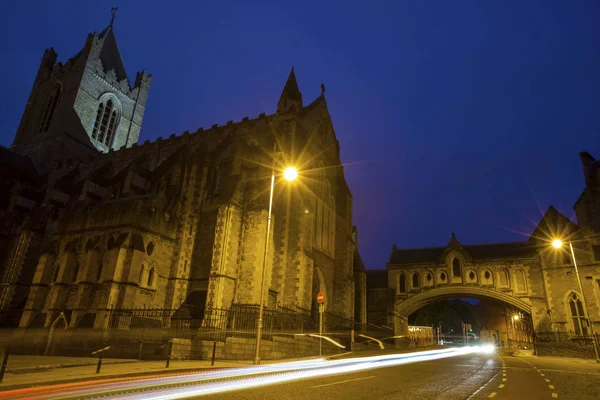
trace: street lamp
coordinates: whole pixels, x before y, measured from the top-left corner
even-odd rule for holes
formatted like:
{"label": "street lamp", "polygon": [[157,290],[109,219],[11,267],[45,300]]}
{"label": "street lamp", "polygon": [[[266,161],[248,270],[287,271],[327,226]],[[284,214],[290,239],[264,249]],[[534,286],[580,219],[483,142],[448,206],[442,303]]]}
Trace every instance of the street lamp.
{"label": "street lamp", "polygon": [[[259,305],[259,313],[257,325],[257,334],[254,364],[256,365],[260,364],[260,348],[262,335],[263,321],[264,290],[265,288],[266,262],[268,253],[272,211],[273,201],[273,196],[275,181],[275,157],[277,149],[277,145],[275,142],[274,148],[270,189],[269,204],[267,226],[264,253],[262,265],[262,270]],[[287,181],[293,181],[298,177],[298,173],[296,167],[289,167],[284,170],[283,175]]]}
{"label": "street lamp", "polygon": [[[575,255],[571,240],[569,244],[570,251],[574,266],[577,278],[579,289],[582,297],[585,316],[586,321],[590,328],[596,358],[596,362],[600,363],[600,358],[599,354],[598,345],[595,334],[593,324],[590,320],[585,295],[582,286],[579,273]],[[556,239],[552,241],[552,246],[557,249],[562,249],[563,243],[560,239]]]}

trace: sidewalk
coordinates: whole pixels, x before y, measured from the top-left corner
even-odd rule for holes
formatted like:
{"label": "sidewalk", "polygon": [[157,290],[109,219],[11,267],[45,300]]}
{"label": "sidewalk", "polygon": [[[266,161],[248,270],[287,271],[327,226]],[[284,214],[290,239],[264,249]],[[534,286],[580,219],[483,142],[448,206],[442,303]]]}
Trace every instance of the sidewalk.
{"label": "sidewalk", "polygon": [[[97,359],[92,359],[93,363],[82,365],[84,361],[76,359],[64,361],[70,357],[40,357],[28,357],[38,359],[51,358],[57,360],[53,365],[50,360],[40,360],[47,368],[36,368],[34,373],[31,367],[7,369],[3,381],[0,385],[0,391],[43,385],[82,381],[100,378],[124,378],[150,374],[167,375],[179,372],[194,370],[204,370],[240,367],[247,367],[253,365],[251,360],[230,361],[218,359],[212,367],[210,360],[185,361],[175,360],[170,361],[170,368],[165,368],[166,361],[145,361],[110,359],[103,359],[101,372],[96,374]],[[13,362],[9,357],[9,365]],[[23,358],[18,362],[23,363]]]}
{"label": "sidewalk", "polygon": [[[68,357],[40,356],[10,355],[6,371],[8,373],[32,373],[50,369],[70,367],[77,367],[82,366],[97,365],[98,361],[98,357]],[[134,363],[139,361],[128,359],[119,359],[107,358],[103,360],[103,365],[114,364]]]}

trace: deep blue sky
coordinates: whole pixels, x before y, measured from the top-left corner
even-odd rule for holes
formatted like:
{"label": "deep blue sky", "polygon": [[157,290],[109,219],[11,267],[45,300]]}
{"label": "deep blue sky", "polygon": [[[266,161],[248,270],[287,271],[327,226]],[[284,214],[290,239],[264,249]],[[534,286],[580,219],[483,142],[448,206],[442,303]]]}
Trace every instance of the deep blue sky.
{"label": "deep blue sky", "polygon": [[596,1],[445,1],[275,2],[250,5],[245,2],[115,1],[111,3],[80,1],[6,1],[0,26],[0,88],[0,144],[9,146],[15,133],[44,49],[53,45],[62,61],[80,51],[88,32],[102,30],[109,22],[111,5],[119,6],[115,29],[130,81],[138,70],[146,68],[154,77],[141,136],[142,141],[267,112],[272,114],[292,64],[306,104],[319,95],[321,81],[327,86],[326,94],[355,202],[354,219],[359,231],[360,251],[368,269],[383,268],[394,242],[401,248],[445,245],[454,231],[462,243],[523,240],[530,231],[550,204],[573,218],[572,206],[584,186],[578,153],[585,150],[600,158],[600,4]]}

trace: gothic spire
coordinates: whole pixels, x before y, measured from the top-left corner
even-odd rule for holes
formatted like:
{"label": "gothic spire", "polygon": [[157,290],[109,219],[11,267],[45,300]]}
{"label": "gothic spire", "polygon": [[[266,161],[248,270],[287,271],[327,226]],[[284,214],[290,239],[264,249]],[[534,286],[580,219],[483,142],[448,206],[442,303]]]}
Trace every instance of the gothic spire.
{"label": "gothic spire", "polygon": [[289,110],[299,110],[303,106],[302,99],[302,95],[299,89],[294,70],[294,67],[292,67],[278,103],[277,112],[285,112]]}

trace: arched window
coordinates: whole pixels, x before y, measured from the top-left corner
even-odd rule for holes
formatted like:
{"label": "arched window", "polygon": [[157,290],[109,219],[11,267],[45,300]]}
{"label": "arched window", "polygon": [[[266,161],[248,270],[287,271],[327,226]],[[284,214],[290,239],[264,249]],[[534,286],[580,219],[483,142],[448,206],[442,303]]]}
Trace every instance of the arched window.
{"label": "arched window", "polygon": [[155,269],[153,268],[152,267],[149,271],[147,283],[147,286],[152,287],[154,282],[155,276]]}
{"label": "arched window", "polygon": [[46,103],[44,110],[42,111],[40,123],[39,128],[39,132],[45,132],[49,129],[52,119],[55,110],[61,93],[61,84],[56,84],[53,88],[48,97]]}
{"label": "arched window", "polygon": [[499,272],[499,286],[504,287],[509,287],[509,279],[507,271],[503,269],[502,268]]}
{"label": "arched window", "polygon": [[110,147],[119,122],[120,112],[119,107],[115,99],[111,97],[106,97],[103,101],[102,98],[98,107],[96,117],[92,132],[92,139],[101,144]]}
{"label": "arched window", "polygon": [[569,305],[576,336],[587,336],[587,326],[585,314],[583,309],[583,305],[577,294],[573,293],[569,296]]}
{"label": "arched window", "polygon": [[415,288],[419,288],[420,286],[420,279],[419,274],[415,272],[412,276],[412,287]]}
{"label": "arched window", "polygon": [[54,263],[53,270],[52,281],[57,283],[59,274],[60,269],[60,265],[61,264],[57,263],[55,265]]}
{"label": "arched window", "polygon": [[141,266],[138,280],[138,284],[141,285],[143,284],[143,279],[146,267],[145,264],[141,264],[143,265]]}
{"label": "arched window", "polygon": [[524,270],[519,269],[515,271],[516,289],[517,292],[522,293],[526,292],[526,288],[525,275],[523,271]]}
{"label": "arched window", "polygon": [[460,261],[458,258],[454,258],[452,262],[453,274],[453,276],[458,277],[462,276],[461,275],[461,268]]}
{"label": "arched window", "polygon": [[399,292],[402,293],[406,293],[406,277],[404,273],[401,273],[399,276]]}

